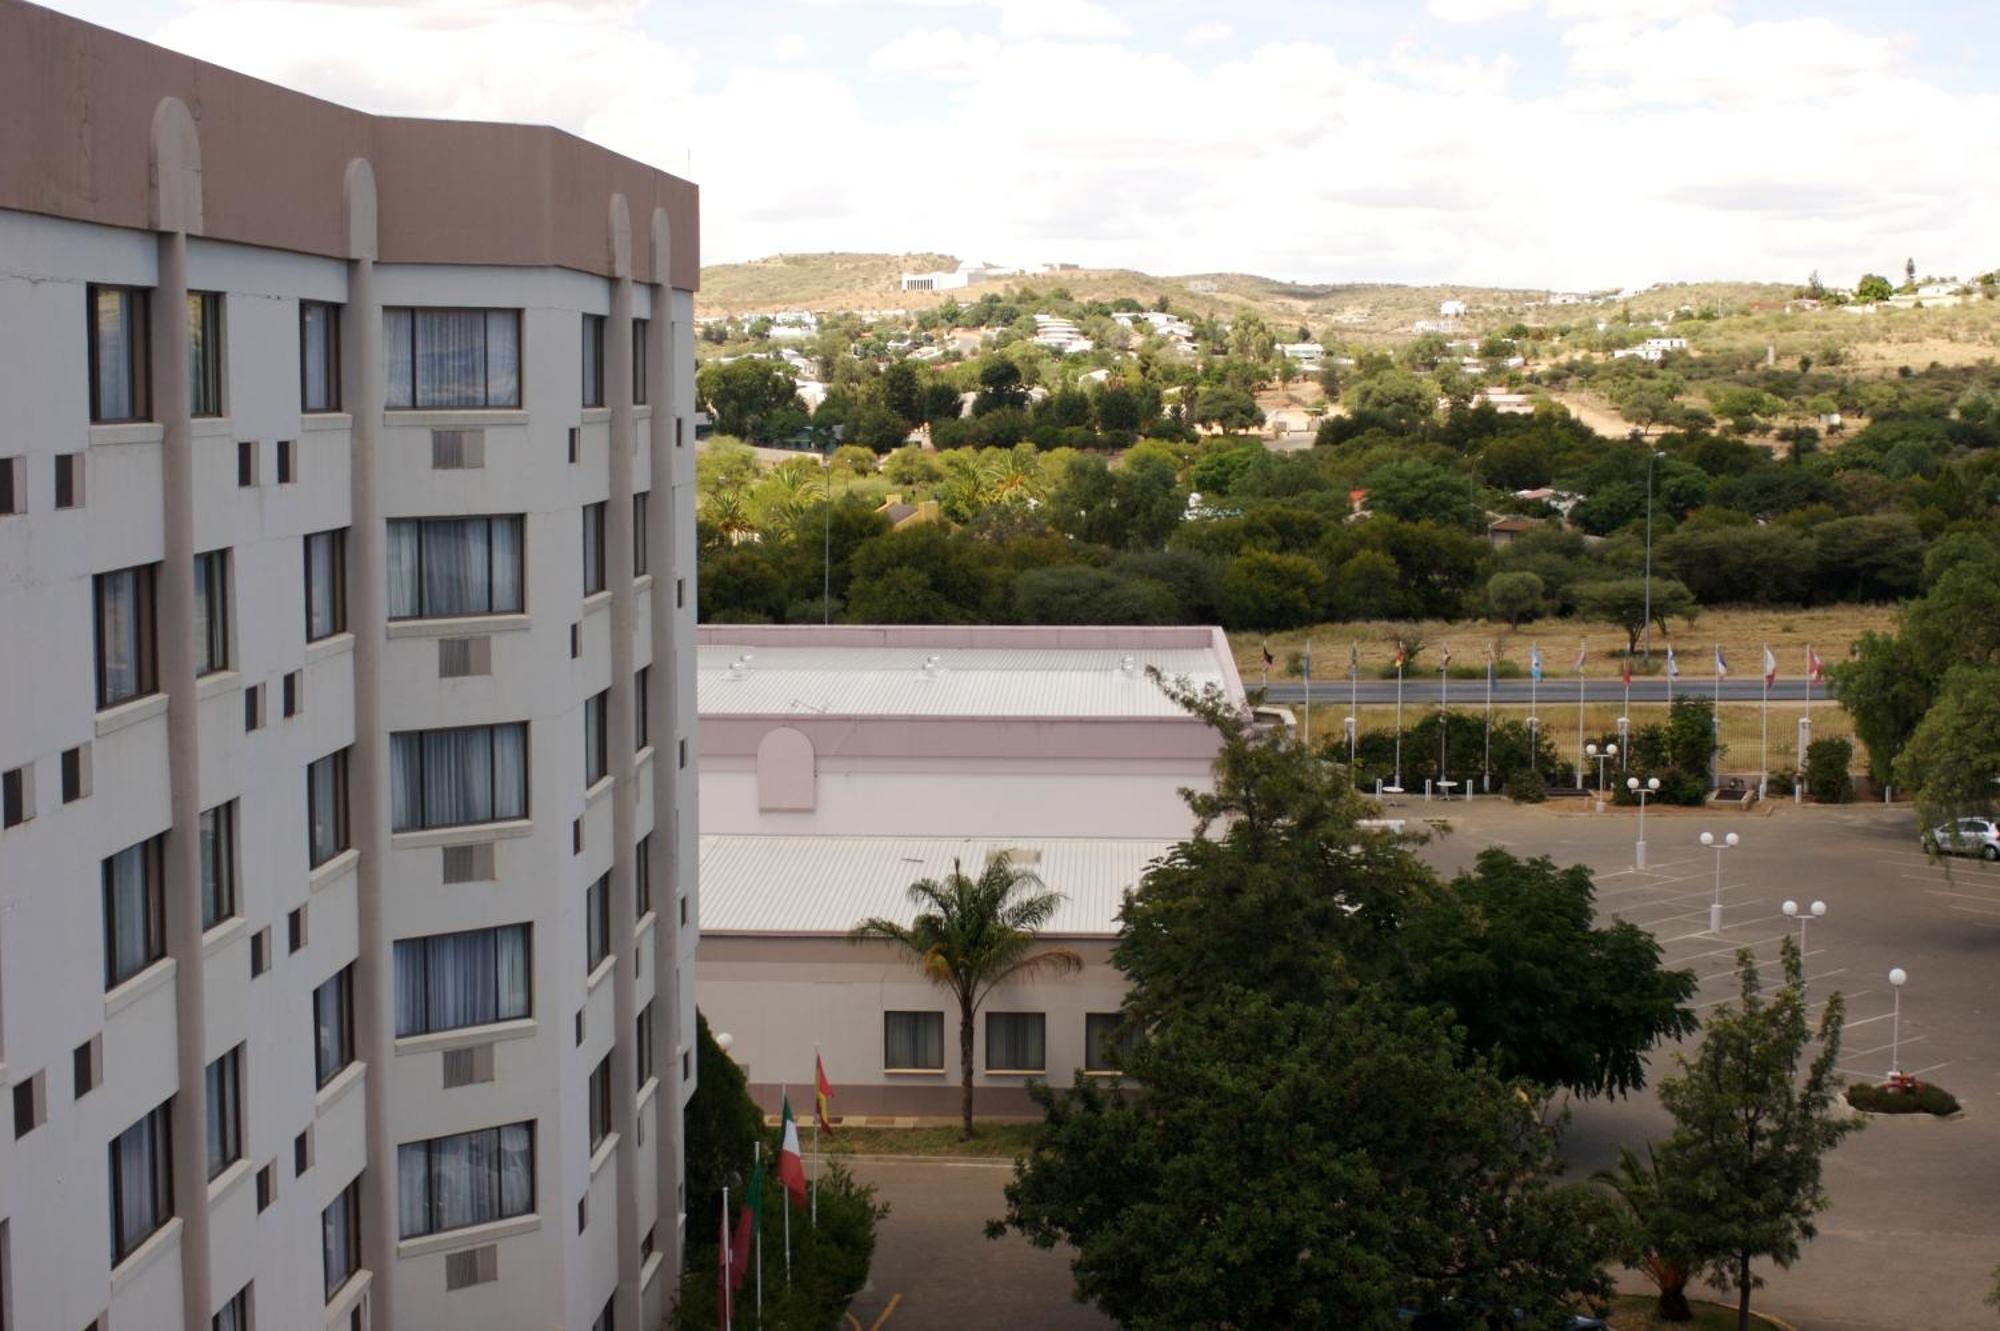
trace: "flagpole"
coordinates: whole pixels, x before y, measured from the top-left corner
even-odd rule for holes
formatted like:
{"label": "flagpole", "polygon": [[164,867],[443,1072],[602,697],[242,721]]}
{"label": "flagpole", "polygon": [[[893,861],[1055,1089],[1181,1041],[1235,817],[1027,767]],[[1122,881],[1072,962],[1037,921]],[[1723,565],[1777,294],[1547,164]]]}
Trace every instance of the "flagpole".
{"label": "flagpole", "polygon": [[[1440,786],[1448,778],[1447,757],[1448,717],[1448,676],[1449,652],[1446,648],[1440,663],[1440,769],[1439,776]],[[1449,799],[1449,787],[1443,787],[1445,798]]]}
{"label": "flagpole", "polygon": [[1587,764],[1584,747],[1585,702],[1584,649],[1581,645],[1577,665],[1579,692],[1579,723],[1578,728],[1579,758],[1576,774],[1576,788],[1580,791],[1585,788],[1584,769]]}
{"label": "flagpole", "polygon": [[722,1188],[722,1221],[720,1234],[721,1248],[720,1308],[724,1331],[730,1331],[733,1325],[733,1315],[731,1292],[731,1241],[728,1204],[729,1190],[726,1184]]}
{"label": "flagpole", "polygon": [[1358,643],[1350,643],[1350,712],[1348,724],[1350,786],[1358,785],[1358,778],[1355,772],[1359,718],[1358,709]]}
{"label": "flagpole", "polygon": [[1539,729],[1538,706],[1538,690],[1540,674],[1540,665],[1538,644],[1531,644],[1531,702],[1528,723],[1530,743],[1531,771],[1538,771],[1538,737]]}
{"label": "flagpole", "polygon": [[1397,664],[1397,684],[1395,718],[1395,768],[1393,784],[1398,791],[1402,790],[1401,763],[1401,747],[1402,735],[1400,719],[1401,713],[1404,670],[1404,650],[1399,644]]}
{"label": "flagpole", "polygon": [[[791,1284],[792,1266],[790,1232],[790,1213],[793,1203],[789,1195],[782,1208],[785,1217],[784,1228],[786,1279],[788,1288]],[[781,1104],[788,1104],[788,1087],[781,1083]],[[780,1165],[782,1170],[783,1163],[781,1158]]]}
{"label": "flagpole", "polygon": [[1623,671],[1624,703],[1621,715],[1622,726],[1620,737],[1620,770],[1625,770],[1629,766],[1630,750],[1630,733],[1629,729],[1630,703],[1631,664],[1628,652]]}
{"label": "flagpole", "polygon": [[817,1176],[820,1152],[819,1139],[822,1101],[819,1096],[819,1080],[821,1069],[819,1046],[815,1043],[815,1116],[813,1140],[814,1161],[810,1179],[810,1223],[816,1230]]}
{"label": "flagpole", "polygon": [[[1771,671],[1767,669],[1762,675],[1762,700],[1760,706],[1760,769],[1759,800],[1764,799],[1767,793],[1768,773],[1768,706]],[[1764,648],[1766,654],[1768,657],[1768,648]]]}
{"label": "flagpole", "polygon": [[1713,755],[1711,759],[1711,781],[1713,786],[1719,786],[1720,686],[1723,678],[1724,660],[1719,643],[1715,649],[1715,661],[1714,704],[1711,722]]}
{"label": "flagpole", "polygon": [[1484,745],[1482,764],[1482,779],[1483,793],[1490,793],[1490,761],[1493,681],[1495,672],[1494,647],[1490,642],[1488,666],[1486,674],[1485,722]]}
{"label": "flagpole", "polygon": [[1311,663],[1311,636],[1307,637],[1304,655],[1304,713],[1302,733],[1303,742],[1310,747],[1311,693],[1312,668]]}
{"label": "flagpole", "polygon": [[[762,1328],[762,1232],[761,1217],[762,1211],[760,1194],[753,1212],[758,1217],[753,1243],[756,1272],[756,1310],[758,1327]],[[761,1139],[753,1143],[753,1177],[761,1177]]]}

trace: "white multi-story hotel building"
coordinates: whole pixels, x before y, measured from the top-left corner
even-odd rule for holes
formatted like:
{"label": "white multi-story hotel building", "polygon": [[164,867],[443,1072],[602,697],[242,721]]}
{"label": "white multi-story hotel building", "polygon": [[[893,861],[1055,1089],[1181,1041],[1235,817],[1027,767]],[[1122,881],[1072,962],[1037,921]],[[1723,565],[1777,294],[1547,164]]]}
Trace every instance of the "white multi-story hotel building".
{"label": "white multi-story hotel building", "polygon": [[653,1327],[670,1300],[680,1259],[682,1108],[691,1086],[695,842],[692,294],[699,268],[695,187],[548,128],[377,118],[304,97],[19,2],[0,0],[0,911],[0,1325],[8,1331],[259,1331]]}

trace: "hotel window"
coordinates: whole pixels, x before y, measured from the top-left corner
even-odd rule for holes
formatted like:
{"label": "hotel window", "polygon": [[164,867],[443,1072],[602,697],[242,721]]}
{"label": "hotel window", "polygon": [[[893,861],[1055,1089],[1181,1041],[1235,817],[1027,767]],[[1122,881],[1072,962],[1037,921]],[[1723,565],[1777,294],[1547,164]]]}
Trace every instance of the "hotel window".
{"label": "hotel window", "polygon": [[118,852],[102,862],[106,975],[106,991],[112,990],[165,956],[164,931],[163,852],[164,833]]}
{"label": "hotel window", "polygon": [[189,413],[195,417],[215,417],[223,414],[223,332],[222,297],[219,293],[191,292],[187,297],[189,344]]}
{"label": "hotel window", "polygon": [[309,858],[310,867],[316,868],[349,848],[348,803],[348,750],[341,749],[310,764],[307,771]]}
{"label": "hotel window", "polygon": [[349,964],[315,989],[313,996],[314,1046],[317,1086],[323,1087],[354,1060],[353,1031],[353,965]]}
{"label": "hotel window", "polygon": [[391,737],[392,830],[400,832],[527,818],[527,724],[507,724],[395,733]]}
{"label": "hotel window", "polygon": [[211,1319],[211,1331],[251,1331],[250,1310],[251,1285],[245,1285]]}
{"label": "hotel window", "polygon": [[606,503],[601,502],[584,506],[582,511],[583,565],[583,595],[588,596],[602,591],[606,588],[605,569],[605,541]]}
{"label": "hotel window", "polygon": [[345,528],[306,535],[304,539],[304,590],[307,642],[317,641],[346,631],[345,576]]}
{"label": "hotel window", "polygon": [[389,617],[393,619],[431,618],[520,612],[523,608],[523,518],[516,516],[439,519],[406,519],[389,521],[387,553]]}
{"label": "hotel window", "polygon": [[1039,1072],[1045,1070],[1045,1016],[1040,1013],[988,1012],[986,1016],[986,1054],[985,1067],[987,1071]]}
{"label": "hotel window", "polygon": [[206,1072],[207,1148],[207,1179],[212,1180],[242,1156],[241,1044],[208,1065]]}
{"label": "hotel window", "polygon": [[339,306],[323,302],[301,301],[300,306],[301,406],[305,413],[334,412],[340,410],[340,383]]}
{"label": "hotel window", "polygon": [[649,492],[636,492],[633,498],[633,570],[635,579],[649,572],[649,541],[647,529],[647,516],[649,504]]}
{"label": "hotel window", "polygon": [[94,583],[98,708],[104,709],[156,691],[155,585],[157,565],[147,565],[96,575]]}
{"label": "hotel window", "polygon": [[652,834],[648,833],[636,842],[635,853],[634,880],[636,905],[635,918],[643,919],[652,909],[651,856]]}
{"label": "hotel window", "polygon": [[649,328],[649,320],[635,318],[632,323],[632,400],[635,405],[645,405],[648,401],[646,370]]}
{"label": "hotel window", "polygon": [[396,1032],[398,1038],[528,1018],[531,1014],[531,934],[529,925],[522,924],[399,940],[394,945]]}
{"label": "hotel window", "polygon": [[328,1303],[360,1268],[360,1235],[359,1180],[358,1176],[322,1212],[324,1296]]}
{"label": "hotel window", "polygon": [[943,1013],[935,1011],[891,1011],[885,1013],[884,1068],[891,1071],[930,1071],[943,1069]]}
{"label": "hotel window", "polygon": [[385,308],[384,313],[386,407],[391,409],[516,408],[520,406],[520,326],[518,310]]}
{"label": "hotel window", "polygon": [[139,1120],[108,1145],[113,1266],[121,1263],[173,1217],[171,1150],[172,1101],[171,1097]]}
{"label": "hotel window", "polygon": [[1087,1013],[1085,1019],[1085,1070],[1093,1072],[1114,1072],[1122,1069],[1135,1042],[1134,1032],[1127,1028],[1124,1013]]}
{"label": "hotel window", "polygon": [[636,1080],[641,1088],[654,1077],[653,1030],[653,1006],[650,1000],[637,1016],[635,1038]]}
{"label": "hotel window", "polygon": [[589,1152],[594,1153],[611,1132],[611,1056],[607,1053],[590,1075],[588,1086]]}
{"label": "hotel window", "polygon": [[616,1331],[615,1324],[615,1298],[606,1303],[599,1315],[592,1325],[591,1331]]}
{"label": "hotel window", "polygon": [[202,927],[205,931],[237,914],[238,857],[236,827],[237,802],[233,800],[198,814],[198,835],[201,884]]}
{"label": "hotel window", "polygon": [[649,706],[650,682],[650,667],[641,667],[634,675],[634,706],[635,750],[644,750],[650,743]]}
{"label": "hotel window", "polygon": [[610,876],[608,872],[586,888],[586,973],[593,972],[610,953],[608,907]]}
{"label": "hotel window", "polygon": [[604,338],[606,322],[605,316],[586,314],[581,318],[581,405],[586,408],[604,407]]}
{"label": "hotel window", "polygon": [[194,600],[196,661],[195,668],[198,676],[222,671],[230,667],[228,610],[229,602],[229,553],[226,549],[195,555]]}
{"label": "hotel window", "polygon": [[607,735],[607,721],[609,690],[607,689],[586,700],[584,707],[585,787],[593,786],[608,774]]}
{"label": "hotel window", "polygon": [[399,1145],[397,1153],[400,1239],[408,1239],[531,1214],[535,1208],[533,1123],[523,1123]]}
{"label": "hotel window", "polygon": [[89,308],[88,347],[92,423],[105,423],[150,419],[148,291],[139,288],[91,286],[88,291]]}

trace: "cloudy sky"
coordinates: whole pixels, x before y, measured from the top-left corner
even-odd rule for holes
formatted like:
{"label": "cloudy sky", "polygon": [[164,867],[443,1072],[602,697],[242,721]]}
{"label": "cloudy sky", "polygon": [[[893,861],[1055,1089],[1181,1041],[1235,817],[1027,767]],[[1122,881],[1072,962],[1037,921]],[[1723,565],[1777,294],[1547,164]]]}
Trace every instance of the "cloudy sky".
{"label": "cloudy sky", "polygon": [[1915,258],[1923,272],[1962,276],[2000,266],[2000,4],[1965,0],[1236,0],[401,0],[54,0],[58,8],[225,65],[376,112],[550,122],[700,182],[709,263],[797,250],[938,251],[999,262],[1065,261],[1175,273],[1233,269],[1298,280],[1451,282],[1582,288],[1713,277],[1843,281]]}

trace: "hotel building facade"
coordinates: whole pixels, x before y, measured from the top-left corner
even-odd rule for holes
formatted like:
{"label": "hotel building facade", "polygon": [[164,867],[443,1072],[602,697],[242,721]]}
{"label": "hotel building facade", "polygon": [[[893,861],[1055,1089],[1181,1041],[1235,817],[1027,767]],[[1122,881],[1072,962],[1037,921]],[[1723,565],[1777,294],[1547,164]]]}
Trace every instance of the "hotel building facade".
{"label": "hotel building facade", "polygon": [[549,128],[378,118],[299,95],[13,0],[0,0],[0,754],[0,1327],[99,1331],[653,1327],[669,1305],[681,1257],[682,1112],[692,1080],[696,919],[692,295],[699,269],[694,186]]}

